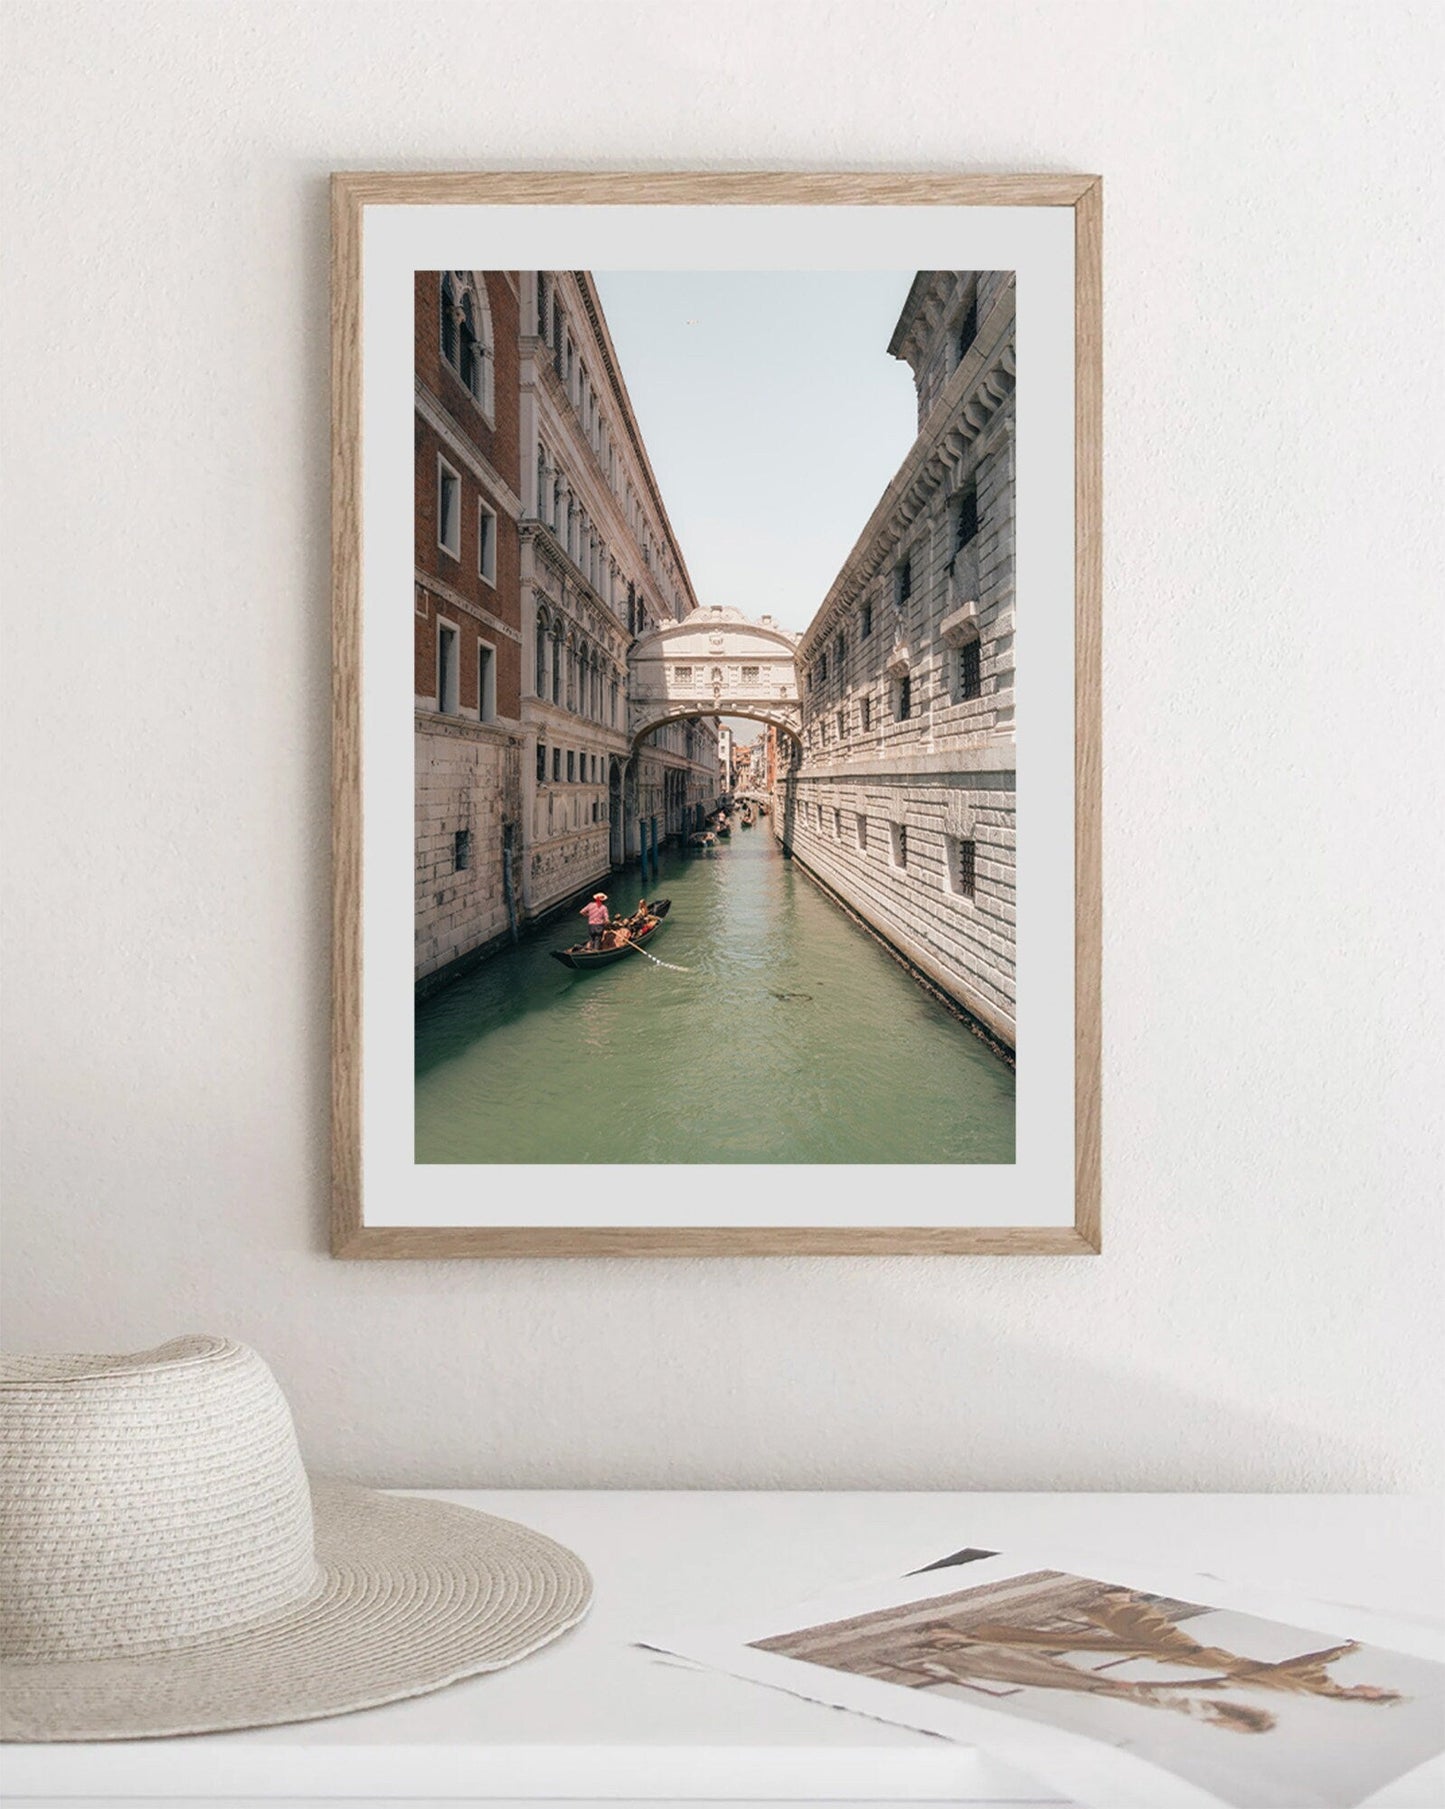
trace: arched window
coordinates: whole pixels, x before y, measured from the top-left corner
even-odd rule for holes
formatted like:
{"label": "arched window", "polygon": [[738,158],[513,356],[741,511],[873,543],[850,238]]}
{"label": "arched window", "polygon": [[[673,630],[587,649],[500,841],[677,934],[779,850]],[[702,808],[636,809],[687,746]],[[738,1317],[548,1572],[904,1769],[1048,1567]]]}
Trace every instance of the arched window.
{"label": "arched window", "polygon": [[548,636],[548,621],[545,611],[538,610],[536,620],[535,643],[535,669],[534,690],[539,699],[545,695],[547,670]]}
{"label": "arched window", "polygon": [[494,409],[492,374],[492,331],[490,310],[484,285],[473,274],[448,272],[443,275],[441,294],[441,348],[444,361],[449,364],[482,410],[490,417]]}
{"label": "arched window", "polygon": [[545,340],[548,329],[548,290],[546,273],[538,271],[536,300],[537,316],[537,334]]}
{"label": "arched window", "polygon": [[476,312],[471,294],[463,296],[459,340],[459,372],[464,383],[475,398],[480,399],[484,356],[478,340],[476,324]]}
{"label": "arched window", "polygon": [[553,638],[550,674],[551,682],[551,699],[554,704],[559,704],[561,700],[561,685],[564,648],[560,624]]}
{"label": "arched window", "polygon": [[443,360],[455,366],[457,359],[457,343],[456,292],[450,273],[443,275],[440,300],[440,341]]}

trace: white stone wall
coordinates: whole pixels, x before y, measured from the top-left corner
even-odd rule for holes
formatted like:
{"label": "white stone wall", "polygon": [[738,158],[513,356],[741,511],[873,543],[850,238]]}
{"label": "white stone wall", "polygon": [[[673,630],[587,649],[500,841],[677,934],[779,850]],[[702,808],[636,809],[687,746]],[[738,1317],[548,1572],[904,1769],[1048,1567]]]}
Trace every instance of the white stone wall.
{"label": "white stone wall", "polygon": [[[1007,274],[939,272],[915,285],[894,342],[913,363],[926,425],[798,649],[804,723],[802,760],[780,775],[776,830],[795,854],[846,902],[1005,1043],[1015,1047],[1015,800],[1013,283]],[[969,356],[957,358],[957,312],[977,293],[981,333]],[[979,694],[963,696],[961,654],[971,642],[978,647]],[[958,547],[961,499],[976,492],[978,532]],[[974,892],[959,891],[957,849],[973,844]],[[909,713],[899,714],[900,680],[907,676]],[[899,574],[906,561],[911,578],[905,592]]]}
{"label": "white stone wall", "polygon": [[[803,770],[782,791],[776,829],[792,852],[864,919],[1011,1048],[1015,1047],[1015,796],[1013,772],[929,772],[855,780]],[[975,846],[975,893],[961,897],[952,886],[947,839],[971,839]],[[898,865],[894,830],[904,830],[903,865]]]}
{"label": "white stone wall", "polygon": [[[516,737],[502,731],[419,716],[416,735],[415,972],[419,981],[505,934],[509,928],[502,855],[505,824],[513,824],[516,849],[521,843],[520,749]],[[460,872],[456,865],[456,834],[470,831],[470,865]],[[516,882],[520,886],[520,853],[514,854]]]}

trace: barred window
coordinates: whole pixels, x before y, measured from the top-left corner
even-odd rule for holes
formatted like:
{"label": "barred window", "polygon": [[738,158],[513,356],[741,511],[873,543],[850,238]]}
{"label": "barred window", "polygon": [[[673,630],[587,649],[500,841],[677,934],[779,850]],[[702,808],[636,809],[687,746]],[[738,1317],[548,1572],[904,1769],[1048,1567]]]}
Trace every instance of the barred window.
{"label": "barred window", "polygon": [[691,685],[693,681],[693,670],[691,666],[679,666],[674,667],[674,681],[680,685]]}
{"label": "barred window", "polygon": [[856,845],[859,850],[866,850],[868,843],[868,826],[866,814],[860,811],[856,813],[856,822],[855,827]]}
{"label": "barred window", "polygon": [[907,864],[907,831],[904,825],[896,823],[890,825],[890,851],[892,863],[895,867],[904,868]]}
{"label": "barred window", "polygon": [[536,751],[536,779],[538,783],[546,782],[547,772],[547,750],[545,744],[539,742]]}
{"label": "barred window", "polygon": [[976,895],[976,844],[973,840],[946,835],[947,869],[950,888],[955,895],[972,898]]}
{"label": "barred window", "polygon": [[981,644],[976,638],[963,643],[958,652],[958,684],[960,700],[969,700],[981,696]]}
{"label": "barred window", "polygon": [[836,636],[835,645],[835,655],[840,676],[841,678],[846,659],[846,638],[841,632]]}
{"label": "barred window", "polygon": [[755,665],[744,665],[741,669],[741,682],[746,685],[757,685],[760,680],[760,668]]}
{"label": "barred window", "polygon": [[568,749],[566,757],[566,776],[569,783],[575,781],[576,775],[576,758],[575,751]]}
{"label": "barred window", "polygon": [[471,851],[471,832],[467,830],[460,830],[454,833],[454,871],[463,871],[469,868]]}
{"label": "barred window", "polygon": [[872,702],[871,697],[865,695],[860,700],[860,720],[862,731],[867,732],[871,730],[872,712]]}
{"label": "barred window", "polygon": [[895,593],[897,603],[901,606],[911,598],[913,577],[911,556],[902,561],[897,567],[895,573]]}
{"label": "barred window", "polygon": [[865,601],[860,607],[860,639],[870,638],[873,628],[873,616],[872,605],[870,601]]}
{"label": "barred window", "polygon": [[825,651],[818,656],[817,671],[818,679],[820,683],[826,682],[828,675],[828,664],[827,655]]}
{"label": "barred window", "polygon": [[554,748],[552,752],[552,779],[555,784],[561,781],[561,768],[562,754],[560,749]]}
{"label": "barred window", "polygon": [[840,740],[845,738],[847,732],[846,727],[846,715],[843,710],[839,710],[836,714],[835,718],[837,735]]}

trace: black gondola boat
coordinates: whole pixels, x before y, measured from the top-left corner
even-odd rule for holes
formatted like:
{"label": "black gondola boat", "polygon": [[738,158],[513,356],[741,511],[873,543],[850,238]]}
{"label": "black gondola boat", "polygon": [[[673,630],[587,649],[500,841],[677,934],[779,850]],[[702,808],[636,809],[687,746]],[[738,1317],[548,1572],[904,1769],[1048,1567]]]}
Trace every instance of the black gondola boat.
{"label": "black gondola boat", "polygon": [[670,909],[670,899],[658,899],[650,902],[647,908],[654,920],[646,929],[632,936],[625,942],[609,948],[592,949],[586,942],[563,950],[551,950],[552,956],[565,966],[578,971],[584,971],[611,964],[651,941],[659,931]]}

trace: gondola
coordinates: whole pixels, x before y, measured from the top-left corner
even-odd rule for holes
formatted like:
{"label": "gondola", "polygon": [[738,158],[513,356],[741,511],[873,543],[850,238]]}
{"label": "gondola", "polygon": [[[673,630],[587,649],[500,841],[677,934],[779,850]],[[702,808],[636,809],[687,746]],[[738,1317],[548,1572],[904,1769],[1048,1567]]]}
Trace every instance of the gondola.
{"label": "gondola", "polygon": [[551,950],[552,956],[565,966],[578,971],[584,971],[608,965],[623,958],[652,940],[661,928],[670,908],[670,898],[651,901],[647,907],[654,920],[648,928],[630,937],[625,943],[593,950],[586,942],[563,950]]}

